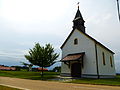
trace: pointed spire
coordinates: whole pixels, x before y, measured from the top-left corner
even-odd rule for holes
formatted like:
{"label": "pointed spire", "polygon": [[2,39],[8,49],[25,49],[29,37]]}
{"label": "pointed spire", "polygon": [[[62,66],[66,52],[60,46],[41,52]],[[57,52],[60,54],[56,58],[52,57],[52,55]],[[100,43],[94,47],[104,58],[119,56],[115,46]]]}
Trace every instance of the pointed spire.
{"label": "pointed spire", "polygon": [[84,22],[86,21],[84,21],[81,13],[79,9],[79,1],[78,3],[77,6],[78,4],[78,9],[76,13],[75,17],[73,21],[73,29],[77,29],[85,33],[85,29]]}
{"label": "pointed spire", "polygon": [[78,9],[74,19],[75,20],[80,18],[83,19],[83,18],[79,9],[79,2],[76,4],[78,5]]}

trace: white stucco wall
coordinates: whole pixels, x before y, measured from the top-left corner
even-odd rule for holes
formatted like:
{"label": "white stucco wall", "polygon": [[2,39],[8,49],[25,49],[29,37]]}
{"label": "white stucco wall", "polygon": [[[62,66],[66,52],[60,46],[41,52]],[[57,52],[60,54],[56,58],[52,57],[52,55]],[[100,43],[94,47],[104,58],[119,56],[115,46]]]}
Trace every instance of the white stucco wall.
{"label": "white stucco wall", "polygon": [[[84,61],[84,66],[82,70],[82,74],[86,74],[95,75],[97,74],[96,66],[96,62],[95,49],[95,45],[94,41],[89,38],[85,35],[76,29],[72,34],[70,38],[69,38],[64,46],[63,45],[62,52],[62,58],[69,54],[76,53],[78,53],[85,52]],[[69,73],[71,72],[67,65],[63,63],[62,64],[61,73]],[[78,40],[78,45],[74,45],[74,39],[77,38]]]}
{"label": "white stucco wall", "polygon": [[67,65],[62,62],[61,67],[62,65],[61,69],[61,73],[66,73],[70,74],[71,72],[69,67],[67,66],[69,65]]}
{"label": "white stucco wall", "polygon": [[[98,59],[98,63],[99,69],[98,67],[99,71],[99,74],[102,75],[115,75],[116,74],[115,71],[114,56],[113,53],[112,53],[101,46],[102,45],[97,44],[97,53]],[[104,51],[105,59],[105,66],[103,63],[103,55],[102,54]],[[110,58],[111,55],[112,59],[113,67],[111,67]]]}

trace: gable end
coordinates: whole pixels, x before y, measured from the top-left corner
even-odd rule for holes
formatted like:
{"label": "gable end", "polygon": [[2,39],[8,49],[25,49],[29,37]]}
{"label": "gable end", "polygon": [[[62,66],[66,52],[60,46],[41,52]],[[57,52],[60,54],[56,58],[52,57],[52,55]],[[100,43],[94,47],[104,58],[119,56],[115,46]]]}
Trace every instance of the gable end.
{"label": "gable end", "polygon": [[[92,40],[97,44],[98,44],[107,50],[114,54],[116,54],[111,50],[109,49],[99,42],[87,34],[82,32],[79,30],[77,30],[86,36],[90,39]],[[70,34],[69,34],[67,38],[64,42],[60,48],[62,49],[66,43],[68,39],[69,39],[72,34],[76,29],[73,29]]]}

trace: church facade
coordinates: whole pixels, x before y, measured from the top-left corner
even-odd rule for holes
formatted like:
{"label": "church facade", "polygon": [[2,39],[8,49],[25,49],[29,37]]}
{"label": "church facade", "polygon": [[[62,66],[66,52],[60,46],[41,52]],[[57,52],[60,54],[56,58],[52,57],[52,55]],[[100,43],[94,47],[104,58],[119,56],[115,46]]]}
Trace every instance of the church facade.
{"label": "church facade", "polygon": [[116,73],[115,71],[114,56],[114,52],[109,49],[99,42],[87,34],[85,30],[84,21],[78,6],[78,8],[77,12],[73,21],[73,29],[65,41],[62,45],[61,48],[62,52],[62,56],[61,63],[62,61],[61,68],[61,75],[64,76],[80,77],[95,78],[111,78],[115,77]]}

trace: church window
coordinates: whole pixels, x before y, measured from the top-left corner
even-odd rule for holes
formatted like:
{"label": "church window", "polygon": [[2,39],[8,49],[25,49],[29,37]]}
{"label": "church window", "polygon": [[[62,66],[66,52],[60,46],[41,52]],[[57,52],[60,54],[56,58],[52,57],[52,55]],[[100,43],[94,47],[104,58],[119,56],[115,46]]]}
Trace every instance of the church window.
{"label": "church window", "polygon": [[103,65],[106,65],[105,60],[105,55],[103,51],[102,55],[103,59]]}
{"label": "church window", "polygon": [[77,45],[78,43],[78,39],[76,39],[78,38],[74,39],[74,45]]}
{"label": "church window", "polygon": [[111,67],[113,67],[112,58],[110,55],[110,61]]}

